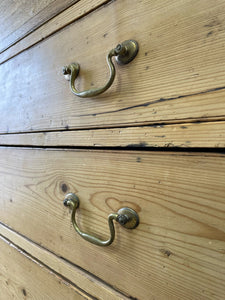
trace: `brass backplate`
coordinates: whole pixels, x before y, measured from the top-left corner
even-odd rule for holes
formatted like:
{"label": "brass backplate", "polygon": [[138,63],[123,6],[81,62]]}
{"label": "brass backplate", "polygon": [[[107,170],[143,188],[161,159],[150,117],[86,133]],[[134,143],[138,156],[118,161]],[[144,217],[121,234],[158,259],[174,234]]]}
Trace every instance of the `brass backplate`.
{"label": "brass backplate", "polygon": [[136,56],[138,52],[139,49],[138,44],[136,41],[132,40],[127,40],[123,42],[122,41],[121,46],[125,46],[126,50],[125,54],[121,55],[117,55],[116,58],[117,63],[121,65],[127,64],[133,60]]}
{"label": "brass backplate", "polygon": [[66,195],[63,202],[64,206],[70,206],[71,202],[76,206],[77,209],[79,206],[79,200],[78,195],[77,197],[74,193],[70,193]]}
{"label": "brass backplate", "polygon": [[139,223],[139,219],[138,215],[133,209],[126,207],[122,208],[117,212],[120,215],[124,215],[128,216],[129,221],[125,223],[127,224],[120,224],[124,227],[128,229],[133,229],[137,227]]}

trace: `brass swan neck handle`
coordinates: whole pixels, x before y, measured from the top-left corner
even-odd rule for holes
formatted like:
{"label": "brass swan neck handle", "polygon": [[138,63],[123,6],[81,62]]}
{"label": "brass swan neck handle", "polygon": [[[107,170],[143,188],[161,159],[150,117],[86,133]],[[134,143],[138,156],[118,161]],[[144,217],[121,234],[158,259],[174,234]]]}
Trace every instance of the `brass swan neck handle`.
{"label": "brass swan neck handle", "polygon": [[138,44],[136,41],[132,40],[127,40],[118,45],[108,53],[107,58],[107,63],[109,67],[110,73],[110,77],[108,81],[103,87],[97,88],[92,89],[79,92],[76,88],[75,85],[75,81],[79,74],[80,67],[78,63],[72,63],[69,65],[64,67],[63,70],[63,74],[66,75],[70,75],[70,87],[72,92],[77,96],[82,98],[93,97],[98,95],[102,93],[108,89],[112,84],[114,80],[116,72],[115,71],[115,67],[112,61],[112,57],[116,55],[116,60],[118,64],[123,65],[123,64],[127,64],[133,60],[136,56],[138,52]]}
{"label": "brass swan neck handle", "polygon": [[124,227],[129,229],[133,229],[137,227],[139,223],[139,218],[137,214],[133,209],[125,207],[120,209],[117,213],[111,213],[108,217],[108,223],[110,232],[110,236],[108,240],[102,240],[96,237],[82,231],[78,226],[76,222],[75,216],[77,208],[79,207],[79,199],[74,193],[71,193],[67,194],[64,200],[64,205],[72,209],[71,220],[74,228],[79,235],[83,238],[91,243],[92,243],[99,246],[106,246],[110,245],[114,241],[115,235],[115,229],[113,221],[114,220]]}

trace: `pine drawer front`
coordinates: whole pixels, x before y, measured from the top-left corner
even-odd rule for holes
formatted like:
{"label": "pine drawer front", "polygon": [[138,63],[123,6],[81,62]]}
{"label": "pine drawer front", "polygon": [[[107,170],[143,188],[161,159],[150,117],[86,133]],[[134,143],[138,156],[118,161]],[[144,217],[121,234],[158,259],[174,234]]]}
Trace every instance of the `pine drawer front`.
{"label": "pine drawer front", "polygon": [[[222,299],[225,292],[224,286],[225,212],[225,185],[225,156],[221,154],[199,153],[175,153],[125,151],[121,153],[116,151],[55,150],[34,149],[1,148],[0,163],[1,176],[0,213],[1,222],[38,244],[95,275],[126,295],[142,299]],[[75,231],[70,221],[71,213],[63,204],[64,196],[70,192],[76,193],[80,200],[80,206],[75,217],[82,230],[102,238],[109,237],[107,216],[125,206],[132,208],[137,212],[140,218],[140,225],[135,230],[128,230],[115,223],[116,237],[113,243],[107,247],[100,247],[89,243],[81,238]]]}
{"label": "pine drawer front", "polygon": [[[160,123],[193,120],[215,120],[224,119],[225,113],[225,90],[224,85],[225,79],[224,44],[224,19],[225,5],[224,1],[175,1],[140,1],[136,0],[132,1],[115,1],[103,6],[77,21],[64,28],[55,34],[4,63],[0,67],[0,79],[3,86],[0,107],[1,112],[0,127],[0,132],[18,132],[81,128]],[[62,71],[62,67],[76,61],[81,65],[80,73],[76,81],[76,88],[80,90],[103,86],[109,77],[109,73],[105,58],[108,52],[119,43],[128,39],[135,39],[139,44],[139,52],[137,56],[130,64],[123,66],[116,65],[117,73],[113,84],[110,89],[103,94],[93,98],[82,99],[71,93],[69,86],[69,82],[65,80]]]}
{"label": "pine drawer front", "polygon": [[0,53],[7,49],[12,45],[19,41],[25,36],[33,31],[47,21],[76,2],[78,0],[68,0],[64,1],[56,0],[25,1],[16,1],[2,0],[0,6],[0,15],[1,19],[0,32],[1,37],[0,46]]}
{"label": "pine drawer front", "polygon": [[66,280],[55,274],[19,248],[0,236],[0,284],[1,290],[0,299],[4,300],[17,299],[35,299],[42,300],[46,299],[51,300],[51,299],[62,300],[62,299],[91,300],[87,295],[83,295],[78,293],[77,289],[73,287],[70,283],[66,282]]}

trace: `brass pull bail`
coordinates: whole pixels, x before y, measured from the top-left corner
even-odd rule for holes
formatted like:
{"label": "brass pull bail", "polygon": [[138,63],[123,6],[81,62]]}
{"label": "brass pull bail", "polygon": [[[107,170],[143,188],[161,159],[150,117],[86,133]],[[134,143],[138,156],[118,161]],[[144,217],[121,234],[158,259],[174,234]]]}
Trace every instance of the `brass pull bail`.
{"label": "brass pull bail", "polygon": [[63,74],[66,75],[70,75],[70,86],[71,90],[76,96],[84,98],[96,96],[102,93],[108,89],[112,84],[114,80],[115,76],[115,67],[112,61],[112,57],[116,55],[116,60],[118,64],[122,65],[127,64],[133,60],[136,56],[138,52],[138,44],[136,41],[132,40],[127,40],[118,45],[108,53],[107,58],[106,56],[108,67],[109,65],[110,73],[110,77],[108,81],[104,86],[100,88],[96,88],[80,92],[76,90],[75,85],[75,79],[78,77],[80,68],[79,64],[75,62],[63,68]]}
{"label": "brass pull bail", "polygon": [[117,213],[113,213],[108,216],[108,223],[110,232],[110,236],[108,240],[102,240],[98,238],[87,233],[82,232],[78,226],[76,222],[75,215],[76,211],[79,206],[79,199],[74,193],[70,193],[68,194],[67,194],[64,200],[64,205],[72,209],[71,220],[74,227],[77,233],[83,238],[91,243],[92,243],[99,246],[107,246],[111,244],[114,240],[115,236],[115,230],[113,220],[117,221],[119,224],[128,229],[133,229],[137,227],[139,223],[139,218],[137,214],[133,209],[125,207],[120,209]]}

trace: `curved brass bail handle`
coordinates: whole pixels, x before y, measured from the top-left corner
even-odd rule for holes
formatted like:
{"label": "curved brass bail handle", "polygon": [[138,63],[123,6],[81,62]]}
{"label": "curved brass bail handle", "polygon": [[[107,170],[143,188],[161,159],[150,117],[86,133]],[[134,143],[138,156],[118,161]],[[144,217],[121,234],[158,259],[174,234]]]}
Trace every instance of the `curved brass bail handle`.
{"label": "curved brass bail handle", "polygon": [[110,73],[110,77],[108,81],[103,87],[87,90],[81,92],[77,91],[76,87],[75,86],[75,79],[78,77],[79,73],[80,67],[78,63],[72,63],[69,65],[63,68],[63,74],[66,75],[70,75],[70,87],[72,92],[77,96],[84,98],[96,96],[102,93],[108,89],[112,84],[114,80],[115,76],[115,67],[112,61],[112,57],[116,55],[116,59],[117,63],[121,65],[126,64],[132,61],[136,56],[138,52],[138,44],[136,41],[132,40],[127,40],[117,45],[117,47],[113,49],[108,53],[107,58],[107,62],[109,67]]}
{"label": "curved brass bail handle", "polygon": [[75,230],[80,236],[91,243],[92,243],[99,246],[107,246],[111,244],[114,240],[115,236],[115,230],[113,220],[117,221],[118,223],[124,227],[129,229],[133,229],[137,227],[139,223],[139,218],[137,214],[133,209],[125,207],[120,209],[117,213],[113,213],[108,216],[108,223],[110,232],[110,236],[108,240],[102,240],[96,237],[82,231],[81,230],[78,226],[76,222],[75,216],[77,208],[79,207],[79,199],[75,194],[71,193],[67,194],[64,200],[64,205],[67,206],[72,209],[71,220]]}

